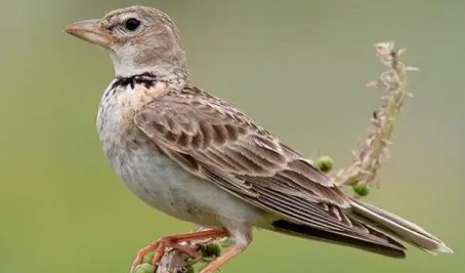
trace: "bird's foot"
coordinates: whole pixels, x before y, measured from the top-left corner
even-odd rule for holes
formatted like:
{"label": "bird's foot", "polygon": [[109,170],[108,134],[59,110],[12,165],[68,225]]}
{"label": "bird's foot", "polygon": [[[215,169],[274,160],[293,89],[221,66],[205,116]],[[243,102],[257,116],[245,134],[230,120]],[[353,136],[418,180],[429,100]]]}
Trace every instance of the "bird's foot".
{"label": "bird's foot", "polygon": [[229,235],[228,230],[222,229],[211,229],[194,232],[192,233],[175,235],[163,237],[160,239],[151,243],[139,250],[132,264],[130,272],[135,272],[136,268],[143,263],[144,257],[146,257],[149,253],[154,252],[156,253],[151,262],[155,270],[161,260],[165,254],[167,249],[174,249],[185,254],[194,259],[200,259],[201,256],[197,249],[188,245],[179,244],[183,242],[188,242],[194,240],[198,240],[225,237]]}

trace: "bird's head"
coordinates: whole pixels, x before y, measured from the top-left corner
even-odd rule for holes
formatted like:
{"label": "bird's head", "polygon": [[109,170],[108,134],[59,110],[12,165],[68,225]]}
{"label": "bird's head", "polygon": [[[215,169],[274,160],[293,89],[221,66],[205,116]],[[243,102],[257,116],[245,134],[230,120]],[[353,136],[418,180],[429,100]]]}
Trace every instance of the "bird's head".
{"label": "bird's head", "polygon": [[155,8],[139,6],[134,6],[112,11],[108,13],[101,19],[86,20],[70,24],[66,29],[66,32],[87,41],[110,50],[115,72],[119,76],[130,76],[138,73],[142,73],[155,67],[175,67],[184,70],[186,69],[186,59],[177,28],[174,23],[167,14]]}

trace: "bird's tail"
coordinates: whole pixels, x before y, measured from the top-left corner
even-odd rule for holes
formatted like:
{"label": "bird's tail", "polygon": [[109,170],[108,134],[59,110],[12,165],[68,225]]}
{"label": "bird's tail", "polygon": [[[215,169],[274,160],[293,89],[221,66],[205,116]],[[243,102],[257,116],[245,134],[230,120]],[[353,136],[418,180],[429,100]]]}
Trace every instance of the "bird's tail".
{"label": "bird's tail", "polygon": [[358,200],[352,199],[351,203],[352,207],[351,212],[353,217],[382,232],[388,233],[399,239],[415,246],[432,254],[443,253],[453,253],[453,251],[449,248],[438,238],[432,235],[417,225],[394,214]]}
{"label": "bird's tail", "polygon": [[441,240],[425,231],[424,229],[400,217],[369,204],[363,202],[355,199],[349,199],[351,207],[339,212],[345,214],[342,218],[351,224],[349,230],[334,229],[321,226],[317,226],[294,222],[288,219],[281,219],[273,222],[270,229],[287,234],[307,238],[353,247],[380,254],[392,257],[401,258],[405,256],[405,248],[397,239],[413,245],[432,254],[443,253],[454,253]]}

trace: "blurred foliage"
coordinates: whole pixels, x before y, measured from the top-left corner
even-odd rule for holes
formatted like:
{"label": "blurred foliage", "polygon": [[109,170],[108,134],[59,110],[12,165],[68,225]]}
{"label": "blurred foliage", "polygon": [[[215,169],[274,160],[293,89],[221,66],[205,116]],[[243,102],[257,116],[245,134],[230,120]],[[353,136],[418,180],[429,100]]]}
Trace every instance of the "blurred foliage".
{"label": "blurred foliage", "polygon": [[[251,248],[225,268],[223,272],[326,272],[424,272],[463,272],[465,246],[463,209],[465,197],[465,98],[463,73],[465,38],[463,34],[465,2],[461,0],[437,1],[280,1],[159,1],[136,1],[158,7],[168,12],[179,24],[190,59],[193,78],[199,86],[238,105],[271,131],[310,157],[317,158],[322,153],[331,155],[339,167],[351,159],[350,151],[364,135],[371,111],[377,103],[378,95],[363,88],[366,81],[374,78],[379,68],[371,46],[374,42],[391,39],[410,50],[406,61],[423,69],[411,77],[414,99],[409,101],[399,120],[392,149],[392,158],[382,171],[383,189],[371,191],[368,200],[415,221],[442,238],[456,251],[456,255],[432,257],[413,248],[406,260],[393,260],[356,250],[259,231]],[[125,273],[138,248],[162,235],[190,230],[191,224],[182,222],[152,210],[127,191],[104,159],[95,131],[95,114],[101,92],[112,78],[110,60],[103,51],[65,35],[64,26],[73,21],[101,16],[105,11],[136,3],[132,1],[19,0],[2,2],[0,13],[2,39],[0,45],[0,122],[2,126],[0,137],[0,272],[17,273],[45,272],[49,273],[100,272]]]}

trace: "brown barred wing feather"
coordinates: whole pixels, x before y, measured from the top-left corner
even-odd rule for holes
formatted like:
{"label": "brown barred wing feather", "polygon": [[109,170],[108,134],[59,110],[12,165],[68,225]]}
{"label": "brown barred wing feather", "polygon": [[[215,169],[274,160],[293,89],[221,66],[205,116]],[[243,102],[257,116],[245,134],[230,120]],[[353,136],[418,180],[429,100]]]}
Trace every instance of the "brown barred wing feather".
{"label": "brown barred wing feather", "polygon": [[288,223],[293,223],[311,227],[332,234],[346,234],[348,238],[356,238],[372,244],[395,248],[400,251],[401,245],[391,243],[390,237],[373,233],[373,229],[346,215],[346,210],[350,210],[350,199],[324,174],[317,169],[304,157],[278,140],[265,130],[256,125],[252,120],[235,108],[221,100],[195,88],[187,88],[180,92],[171,92],[155,99],[135,114],[135,124],[168,156],[193,174],[215,184],[223,189],[256,206],[281,216]]}

